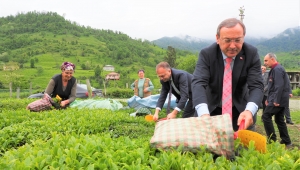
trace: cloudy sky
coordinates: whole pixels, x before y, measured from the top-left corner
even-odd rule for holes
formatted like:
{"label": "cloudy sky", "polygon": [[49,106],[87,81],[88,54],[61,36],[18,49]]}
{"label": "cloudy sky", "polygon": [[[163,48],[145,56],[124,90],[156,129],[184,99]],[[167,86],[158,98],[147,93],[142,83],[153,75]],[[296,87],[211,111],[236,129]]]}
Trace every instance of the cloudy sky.
{"label": "cloudy sky", "polygon": [[110,0],[31,0],[0,0],[0,17],[5,17],[9,15],[15,15],[19,13],[25,13],[29,11],[45,12],[48,11],[55,12],[69,20],[85,26],[89,26],[99,29],[108,29],[122,32],[133,38],[137,38],[146,39],[152,41],[165,36],[169,37],[187,35],[194,37],[205,39],[214,39],[217,26],[222,20],[232,17],[239,18],[239,11],[240,7],[244,6],[244,20],[247,30],[246,36],[263,37],[270,38],[274,36],[288,28],[300,27],[300,0],[204,0]]}

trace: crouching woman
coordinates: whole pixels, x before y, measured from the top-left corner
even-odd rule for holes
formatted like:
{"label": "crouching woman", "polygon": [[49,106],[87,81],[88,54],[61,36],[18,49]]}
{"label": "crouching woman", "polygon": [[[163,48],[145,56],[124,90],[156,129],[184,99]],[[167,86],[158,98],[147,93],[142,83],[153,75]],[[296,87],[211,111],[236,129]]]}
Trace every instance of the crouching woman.
{"label": "crouching woman", "polygon": [[73,75],[75,70],[75,66],[73,63],[69,62],[63,62],[61,66],[61,70],[62,72],[63,73],[54,75],[49,82],[45,91],[45,92],[53,98],[55,98],[57,94],[61,99],[62,99],[60,103],[60,107],[63,108],[67,107],[71,103],[76,99],[76,79]]}

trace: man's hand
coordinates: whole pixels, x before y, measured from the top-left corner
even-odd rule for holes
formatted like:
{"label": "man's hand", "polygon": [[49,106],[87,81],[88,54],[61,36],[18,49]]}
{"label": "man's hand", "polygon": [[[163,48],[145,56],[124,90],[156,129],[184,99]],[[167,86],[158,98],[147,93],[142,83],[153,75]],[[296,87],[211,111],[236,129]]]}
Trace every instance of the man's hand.
{"label": "man's hand", "polygon": [[[167,119],[171,119],[176,118],[177,112],[178,111],[174,110],[172,112],[167,115]],[[175,113],[175,111],[176,111],[176,112]]]}
{"label": "man's hand", "polygon": [[273,102],[275,103],[273,103],[275,107],[276,107],[280,106],[280,104]]}
{"label": "man's hand", "polygon": [[253,117],[252,113],[248,110],[243,111],[241,114],[240,113],[237,123],[238,127],[239,126],[242,120],[245,119],[245,129],[246,129],[253,124]]}
{"label": "man's hand", "polygon": [[156,111],[153,117],[153,120],[156,121],[157,121],[159,116],[158,117],[158,112]]}
{"label": "man's hand", "polygon": [[290,97],[293,97],[293,94],[289,94]]}

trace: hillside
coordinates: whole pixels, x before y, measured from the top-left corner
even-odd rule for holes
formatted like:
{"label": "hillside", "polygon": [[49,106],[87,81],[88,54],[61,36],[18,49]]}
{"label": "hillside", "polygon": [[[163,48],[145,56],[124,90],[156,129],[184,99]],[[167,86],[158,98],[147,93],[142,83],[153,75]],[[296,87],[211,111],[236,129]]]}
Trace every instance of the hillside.
{"label": "hillside", "polygon": [[[299,30],[287,29],[286,31],[271,39],[249,37],[245,37],[245,41],[249,43],[258,48],[258,52],[260,56],[263,65],[263,59],[266,54],[270,52],[274,52],[277,56],[280,63],[285,67],[287,71],[299,71],[300,65],[300,34]],[[167,46],[172,46],[179,49],[183,50],[187,50],[195,53],[195,55],[198,55],[199,51],[206,46],[210,45],[213,41],[201,39],[193,37],[186,36],[184,37],[164,37],[160,39],[153,41],[156,45],[162,46],[160,47],[164,48]],[[191,64],[196,62],[197,58],[191,57],[191,61],[186,64]],[[186,67],[189,72],[192,72],[192,68]]]}
{"label": "hillside", "polygon": [[[94,70],[98,65],[101,69],[105,65],[114,65],[115,71],[121,73],[121,80],[116,82],[108,82],[107,86],[119,87],[118,86],[124,87],[126,83],[132,83],[137,77],[136,71],[139,69],[145,69],[147,78],[148,76],[159,89],[159,82],[155,73],[155,65],[161,61],[166,55],[166,50],[159,47],[148,41],[143,41],[140,39],[133,39],[124,33],[116,31],[99,29],[94,29],[88,26],[82,26],[76,23],[68,20],[54,12],[47,12],[43,13],[35,12],[29,12],[25,14],[21,13],[14,16],[9,16],[0,18],[0,65],[4,65],[10,62],[16,62],[20,69],[12,71],[3,71],[1,66],[0,82],[6,86],[10,81],[14,81],[14,86],[20,86],[23,88],[28,88],[31,81],[35,89],[44,89],[50,78],[55,74],[60,72],[59,67],[63,61],[70,61],[76,64],[76,71],[74,76],[79,80],[84,81],[88,78],[90,78],[94,87],[102,88],[104,76],[109,72],[101,72],[101,77],[94,77]],[[182,53],[178,49],[177,57],[181,57],[192,54],[187,52]]]}
{"label": "hillside", "polygon": [[[254,46],[258,48],[259,54],[260,56],[264,56],[269,52],[279,53],[280,52],[284,52],[288,53],[298,51],[300,50],[300,27],[295,27],[297,28],[290,28],[279,34],[277,36],[270,39],[264,38],[256,38],[247,36],[245,37],[245,41]],[[155,44],[163,48],[165,48],[168,46],[172,46],[179,49],[184,50],[188,50],[195,53],[199,53],[200,50],[209,45],[213,42],[215,42],[215,40],[210,40],[202,39],[195,37],[186,36],[184,37],[165,37],[152,41]]]}
{"label": "hillside", "polygon": [[269,52],[275,52],[273,53],[282,52],[288,52],[299,51],[300,49],[300,27],[295,27],[297,28],[289,28],[284,31],[276,36],[272,38],[262,42],[256,45],[256,46],[260,51],[263,54],[265,54]]}

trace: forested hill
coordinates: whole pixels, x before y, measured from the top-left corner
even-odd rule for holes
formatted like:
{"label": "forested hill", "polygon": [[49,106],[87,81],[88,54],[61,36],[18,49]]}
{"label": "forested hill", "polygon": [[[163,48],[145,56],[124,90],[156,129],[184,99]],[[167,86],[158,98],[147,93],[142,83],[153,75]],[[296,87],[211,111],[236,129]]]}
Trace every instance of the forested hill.
{"label": "forested hill", "polygon": [[[246,42],[258,48],[259,53],[262,57],[263,56],[269,52],[279,53],[282,52],[290,53],[293,52],[298,52],[300,49],[300,27],[297,27],[293,28],[289,28],[284,31],[276,36],[270,39],[264,38],[257,38],[251,37],[246,35],[245,39],[245,43]],[[195,37],[186,36],[184,37],[165,37],[152,41],[155,44],[164,48],[168,46],[172,46],[172,47],[184,50],[188,50],[194,52],[198,52],[205,47],[210,45],[213,42],[215,42],[215,40],[209,40],[197,38]]]}
{"label": "forested hill", "polygon": [[15,16],[9,16],[0,18],[0,47],[1,61],[5,62],[13,60],[22,64],[28,61],[32,56],[35,56],[41,54],[51,53],[51,55],[60,55],[61,57],[78,56],[86,57],[87,56],[97,56],[103,64],[108,64],[129,65],[135,63],[145,64],[153,66],[158,62],[165,53],[164,51],[147,41],[137,40],[131,38],[127,35],[117,31],[107,30],[93,29],[90,27],[81,26],[75,22],[68,21],[56,13],[50,12],[44,13],[30,12],[25,14],[19,14]]}
{"label": "forested hill", "polygon": [[271,51],[276,53],[279,52],[291,52],[300,51],[300,27],[297,27],[293,28],[289,28],[284,31],[276,36],[272,38],[262,42],[256,45],[259,50],[264,54],[265,54]]}
{"label": "forested hill", "polygon": [[[21,86],[29,87],[29,82],[33,82],[33,87],[44,88],[47,84],[49,78],[58,73],[60,64],[64,61],[70,61],[76,64],[76,73],[75,75],[78,80],[85,80],[89,77],[95,87],[102,87],[105,76],[108,72],[103,71],[102,67],[106,65],[113,65],[116,72],[120,73],[121,78],[118,82],[114,82],[114,86],[122,85],[123,88],[126,83],[132,83],[137,77],[136,73],[138,69],[145,69],[147,73],[146,76],[152,79],[154,84],[159,86],[159,80],[156,75],[155,70],[155,65],[164,60],[168,55],[168,51],[146,40],[138,39],[134,39],[123,33],[118,31],[95,29],[88,26],[84,26],[72,21],[67,20],[63,17],[54,12],[35,12],[21,13],[14,16],[0,17],[0,72],[0,84],[7,84],[14,80],[13,84],[17,84]],[[178,50],[176,48],[176,57],[179,59],[188,56],[195,55],[191,52]],[[12,62],[20,69],[9,71],[4,71],[4,66],[11,63]],[[109,81],[107,85],[109,88]]]}
{"label": "forested hill", "polygon": [[198,54],[201,49],[210,45],[213,41],[197,39],[190,36],[186,36],[182,37],[163,37],[159,39],[152,41],[155,44],[163,48],[167,49],[168,46],[173,46],[171,47],[177,48],[183,50],[187,50],[195,53]]}

